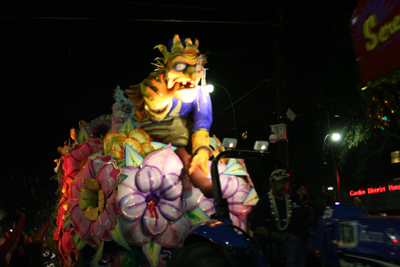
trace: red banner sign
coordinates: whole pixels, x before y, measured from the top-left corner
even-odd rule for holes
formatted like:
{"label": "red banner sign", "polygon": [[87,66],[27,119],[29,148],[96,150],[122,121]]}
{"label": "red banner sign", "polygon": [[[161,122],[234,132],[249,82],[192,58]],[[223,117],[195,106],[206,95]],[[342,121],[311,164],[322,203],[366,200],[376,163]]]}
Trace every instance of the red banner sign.
{"label": "red banner sign", "polygon": [[361,0],[351,18],[351,31],[354,49],[361,77],[361,85],[365,85],[366,83],[392,71],[400,68],[400,0]]}
{"label": "red banner sign", "polygon": [[400,191],[400,184],[394,184],[396,185],[390,184],[388,185],[379,186],[373,187],[369,187],[366,189],[351,190],[349,191],[349,195],[352,197],[370,194],[382,193],[386,192],[395,191]]}

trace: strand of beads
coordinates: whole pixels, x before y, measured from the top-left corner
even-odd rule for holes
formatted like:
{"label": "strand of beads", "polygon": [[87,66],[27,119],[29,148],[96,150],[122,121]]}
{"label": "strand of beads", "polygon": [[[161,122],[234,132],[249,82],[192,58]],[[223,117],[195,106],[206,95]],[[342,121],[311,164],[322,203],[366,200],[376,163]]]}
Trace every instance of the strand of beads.
{"label": "strand of beads", "polygon": [[[268,193],[270,202],[271,212],[275,219],[275,223],[278,229],[282,231],[287,229],[289,225],[290,219],[292,215],[292,202],[289,196],[289,195],[286,194],[285,197],[286,215],[286,219],[280,220],[279,215],[279,213],[277,209],[275,199],[271,191]],[[282,228],[281,224],[281,221],[285,222],[285,224]]]}

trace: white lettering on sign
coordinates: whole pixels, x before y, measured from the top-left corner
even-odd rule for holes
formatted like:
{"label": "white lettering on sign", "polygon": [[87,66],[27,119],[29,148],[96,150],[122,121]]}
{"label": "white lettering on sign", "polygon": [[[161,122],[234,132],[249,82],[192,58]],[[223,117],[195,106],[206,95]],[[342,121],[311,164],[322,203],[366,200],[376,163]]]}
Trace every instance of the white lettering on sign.
{"label": "white lettering on sign", "polygon": [[339,238],[338,247],[356,247],[358,243],[358,221],[351,221],[347,222],[340,222],[339,225]]}
{"label": "white lettering on sign", "polygon": [[360,236],[359,240],[362,241],[369,242],[373,242],[384,243],[384,233],[381,232],[367,231],[368,226],[366,225],[361,225],[360,228],[360,232],[359,236]]}

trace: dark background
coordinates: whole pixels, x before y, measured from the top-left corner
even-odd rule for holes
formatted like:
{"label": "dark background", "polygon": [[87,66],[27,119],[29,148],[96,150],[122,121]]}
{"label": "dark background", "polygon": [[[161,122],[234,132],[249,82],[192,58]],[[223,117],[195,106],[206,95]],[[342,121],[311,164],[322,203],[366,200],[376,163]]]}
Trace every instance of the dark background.
{"label": "dark background", "polygon": [[[79,119],[90,121],[103,114],[110,114],[113,102],[113,89],[118,85],[123,89],[140,82],[153,70],[152,61],[162,53],[152,48],[159,44],[165,44],[177,33],[182,37],[199,38],[201,52],[207,55],[207,82],[217,84],[212,94],[214,121],[211,132],[221,139],[235,135],[229,96],[218,85],[225,87],[234,103],[237,134],[247,133],[248,139],[239,141],[240,148],[251,148],[255,140],[267,140],[270,133],[270,125],[277,123],[279,78],[284,76],[286,90],[284,102],[296,115],[296,120],[288,122],[289,156],[293,175],[298,185],[307,183],[314,185],[316,193],[324,183],[314,167],[322,164],[322,146],[324,137],[328,132],[326,107],[335,101],[343,101],[344,96],[357,94],[357,75],[349,28],[350,17],[358,2],[354,0],[324,1],[317,0],[299,1],[200,1],[171,4],[167,1],[103,1],[40,2],[10,1],[0,4],[1,28],[1,111],[2,117],[1,154],[2,160],[0,209],[5,209],[11,214],[18,210],[25,212],[33,225],[45,221],[54,204],[57,181],[49,179],[54,175],[55,159],[60,157],[56,149],[68,140],[70,127],[78,128]],[[343,120],[331,120],[332,128],[343,126]],[[276,14],[282,15],[283,24],[279,25]],[[280,50],[276,46],[277,39],[281,41]],[[281,10],[276,3],[283,3]],[[269,148],[274,152],[274,144]],[[263,177],[252,177],[257,180]]]}

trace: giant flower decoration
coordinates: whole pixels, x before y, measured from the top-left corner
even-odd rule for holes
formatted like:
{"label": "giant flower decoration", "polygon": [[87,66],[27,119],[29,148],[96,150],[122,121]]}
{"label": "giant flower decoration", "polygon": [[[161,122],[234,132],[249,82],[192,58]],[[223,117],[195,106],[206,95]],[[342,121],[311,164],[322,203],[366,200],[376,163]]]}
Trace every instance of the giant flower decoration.
{"label": "giant flower decoration", "polygon": [[125,167],[122,172],[127,178],[119,184],[117,197],[121,211],[121,228],[128,243],[135,246],[141,246],[146,244],[153,240],[162,247],[173,248],[179,247],[186,236],[190,227],[190,219],[184,214],[182,199],[182,182],[179,177],[182,170],[183,165],[178,156],[175,154],[170,145],[166,147],[156,151],[147,156],[143,162],[141,169],[130,166]]}
{"label": "giant flower decoration", "polygon": [[83,124],[88,133],[90,138],[92,139],[104,137],[111,128],[112,118],[112,116],[103,114],[95,119],[88,123]]}
{"label": "giant flower decoration", "polygon": [[154,152],[154,149],[150,142],[151,139],[148,133],[141,129],[131,129],[128,135],[124,132],[111,133],[107,134],[104,140],[104,154],[110,154],[116,159],[122,159],[124,156],[126,145],[130,146],[144,158],[150,153]]}
{"label": "giant flower decoration", "polygon": [[102,151],[103,147],[103,143],[98,139],[91,139],[69,151],[69,153],[63,157],[63,165],[64,173],[65,177],[75,178],[78,174],[84,167],[89,157],[90,156],[98,152]]}
{"label": "giant flower decoration", "polygon": [[70,215],[71,221],[74,226],[74,230],[81,236],[83,240],[95,248],[99,246],[104,240],[111,240],[110,232],[114,229],[120,212],[115,201],[116,195],[116,189],[121,171],[117,166],[115,161],[108,155],[103,157],[99,156],[93,159],[89,159],[84,168],[79,174],[75,181],[71,184],[72,192],[72,201]]}
{"label": "giant flower decoration", "polygon": [[[244,206],[243,204],[251,189],[251,184],[249,183],[243,178],[239,176],[223,174],[226,172],[229,173],[229,167],[223,163],[219,162],[218,165],[218,171],[220,175],[220,181],[221,185],[222,197],[228,201],[230,214],[233,224],[245,230],[247,226],[247,214],[251,213],[252,207],[250,206]],[[191,190],[184,193],[185,205],[186,211],[192,211],[199,208],[205,212],[209,216],[215,213],[214,199],[206,198],[198,188],[192,188]],[[207,178],[212,182],[211,172],[209,172]],[[211,160],[208,163],[208,169],[211,170]]]}

